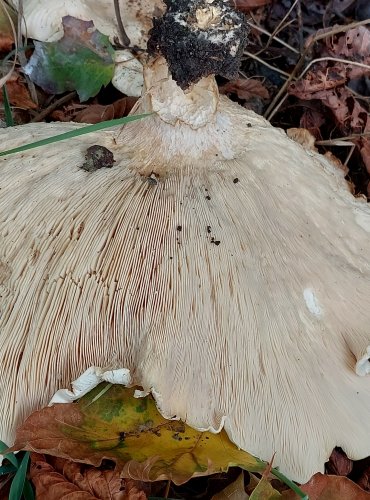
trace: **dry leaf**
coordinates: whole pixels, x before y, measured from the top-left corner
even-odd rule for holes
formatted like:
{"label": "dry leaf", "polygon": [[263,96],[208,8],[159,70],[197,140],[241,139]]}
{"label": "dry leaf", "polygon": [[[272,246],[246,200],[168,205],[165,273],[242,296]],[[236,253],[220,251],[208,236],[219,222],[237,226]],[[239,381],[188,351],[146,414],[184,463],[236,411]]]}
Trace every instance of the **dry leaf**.
{"label": "dry leaf", "polygon": [[[310,500],[370,500],[370,494],[361,489],[358,485],[353,482],[346,477],[330,475],[325,475],[318,473],[311,478],[309,482],[304,485],[300,486],[301,490],[308,494]],[[287,491],[282,494],[282,500],[299,500],[298,495],[291,491]]]}
{"label": "dry leaf", "polygon": [[269,478],[271,471],[273,459],[269,463],[264,471],[260,480],[254,489],[250,496],[250,500],[281,500],[282,496],[277,490],[275,490],[270,482]]}
{"label": "dry leaf", "polygon": [[[21,79],[20,76],[15,73],[13,73],[7,81],[6,85],[8,96],[9,101],[11,105],[25,110],[32,109],[36,109],[37,105],[33,102],[30,96],[28,89]],[[3,98],[2,92],[0,92],[0,102],[2,102]]]}
{"label": "dry leaf", "polygon": [[289,138],[302,145],[307,150],[317,151],[315,144],[315,137],[307,129],[301,128],[291,128],[286,131]]}
{"label": "dry leaf", "polygon": [[127,480],[120,478],[118,471],[103,470],[59,458],[49,457],[32,452],[31,457],[30,478],[35,487],[37,500],[61,500],[68,497],[69,500],[146,500],[147,496],[141,487],[142,485],[132,480]]}
{"label": "dry leaf", "polygon": [[249,495],[245,492],[244,483],[244,475],[242,472],[235,481],[229,485],[222,491],[213,496],[211,500],[249,500]]}
{"label": "dry leaf", "polygon": [[128,115],[138,98],[130,97],[124,97],[109,105],[93,104],[87,106],[82,110],[78,112],[73,116],[72,115],[70,120],[81,123],[90,123],[95,124],[104,121],[123,117]]}
{"label": "dry leaf", "polygon": [[326,466],[331,475],[332,474],[343,476],[348,476],[353,468],[353,461],[348,458],[342,450],[338,449],[334,449],[329,459],[329,461]]}
{"label": "dry leaf", "polygon": [[14,26],[16,26],[17,22],[16,23],[17,17],[14,13],[15,12],[8,7],[3,1],[0,6],[0,52],[9,52],[12,50],[12,46],[14,42],[14,34],[9,17],[12,19]]}
{"label": "dry leaf", "polygon": [[270,4],[272,0],[233,0],[236,9],[237,9],[243,12],[247,12],[256,8],[257,8]]}
{"label": "dry leaf", "polygon": [[[336,39],[332,37],[328,37],[326,40],[327,47],[331,56],[352,60],[366,65],[370,65],[370,30],[365,26],[359,26],[348,31]],[[346,73],[349,79],[361,78],[361,76],[370,74],[370,68],[366,68],[357,66],[349,65],[347,66],[342,64],[340,65],[346,68]]]}
{"label": "dry leaf", "polygon": [[237,95],[239,99],[247,100],[255,96],[261,97],[263,99],[268,99],[269,95],[268,91],[265,87],[260,80],[251,78],[246,79],[239,79],[230,81],[224,85],[220,86],[219,90],[223,94],[230,94],[232,93]]}
{"label": "dry leaf", "polygon": [[[160,479],[170,479],[176,484],[181,484],[194,477],[227,471],[230,465],[257,472],[264,470],[266,464],[232,444],[224,430],[217,434],[196,431],[180,421],[166,420],[158,413],[153,397],[133,398],[134,388],[126,388],[120,385],[113,385],[102,395],[102,389],[107,385],[101,384],[81,399],[78,403],[60,404],[34,412],[17,431],[16,443],[12,450],[26,449],[99,466],[104,458],[115,462],[122,477],[145,481],[152,481]],[[100,396],[94,401],[96,395]]]}

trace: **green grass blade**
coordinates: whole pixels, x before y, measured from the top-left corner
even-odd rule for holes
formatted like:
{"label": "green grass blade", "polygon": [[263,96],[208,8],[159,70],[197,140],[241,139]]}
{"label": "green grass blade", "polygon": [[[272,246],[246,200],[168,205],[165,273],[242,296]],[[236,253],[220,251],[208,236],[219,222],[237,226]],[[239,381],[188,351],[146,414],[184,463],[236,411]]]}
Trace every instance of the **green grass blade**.
{"label": "green grass blade", "polygon": [[33,489],[31,484],[29,480],[27,479],[26,478],[23,490],[23,495],[25,499],[26,500],[34,500],[35,497]]}
{"label": "green grass blade", "polygon": [[0,152],[0,156],[4,156],[21,152],[31,149],[61,141],[74,138],[79,136],[98,131],[108,128],[114,127],[120,125],[124,125],[132,121],[143,119],[151,114],[143,114],[141,115],[134,115],[112,120],[107,121],[96,124],[90,125],[45,139],[31,143],[12,149]]}
{"label": "green grass blade", "polygon": [[19,466],[19,465],[16,457],[14,453],[12,453],[4,454],[4,450],[5,451],[10,447],[0,440],[0,454],[3,454],[4,458],[8,460],[17,470]]}
{"label": "green grass blade", "polygon": [[11,127],[14,126],[14,122],[10,105],[9,100],[6,84],[4,84],[3,88],[2,86],[3,100],[4,110],[5,116],[5,120],[7,127]]}
{"label": "green grass blade", "polygon": [[19,500],[22,498],[26,477],[29,459],[30,453],[26,452],[23,458],[16,474],[13,479],[10,489],[9,496],[9,500]]}
{"label": "green grass blade", "polygon": [[277,469],[272,467],[271,472],[272,474],[285,484],[292,490],[303,500],[309,500],[309,496],[300,489],[294,482],[289,479]]}
{"label": "green grass blade", "polygon": [[18,470],[11,464],[9,465],[4,465],[0,466],[0,476],[12,473],[14,473]]}

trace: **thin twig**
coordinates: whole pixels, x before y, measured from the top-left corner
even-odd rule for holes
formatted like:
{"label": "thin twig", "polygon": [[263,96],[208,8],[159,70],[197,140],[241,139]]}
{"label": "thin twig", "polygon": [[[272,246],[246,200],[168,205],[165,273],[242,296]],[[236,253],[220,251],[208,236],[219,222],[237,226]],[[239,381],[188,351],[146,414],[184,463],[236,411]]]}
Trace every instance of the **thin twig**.
{"label": "thin twig", "polygon": [[122,45],[126,48],[130,47],[130,41],[129,37],[128,37],[123,24],[120,11],[119,0],[114,0],[114,4],[115,14],[118,26],[119,36],[121,40]]}
{"label": "thin twig", "polygon": [[353,144],[344,162],[344,165],[347,166],[350,159],[356,147],[357,146]]}
{"label": "thin twig", "polygon": [[297,79],[301,79],[310,68],[312,65],[318,62],[327,61],[331,61],[336,62],[343,63],[347,65],[352,65],[366,69],[370,70],[370,65],[365,64],[354,61],[339,58],[331,57],[327,56],[329,57],[324,57],[313,59],[301,73]]}
{"label": "thin twig", "polygon": [[282,97],[291,82],[297,75],[301,69],[304,64],[307,55],[311,50],[313,45],[318,41],[334,35],[339,33],[346,32],[356,27],[368,24],[370,24],[370,18],[365,20],[351,23],[349,25],[343,26],[343,25],[334,27],[333,29],[324,33],[317,34],[315,37],[313,37],[305,48],[300,58],[292,72],[290,76],[282,86],[272,101],[263,116],[270,121],[274,115],[281,104],[277,104]]}
{"label": "thin twig", "polygon": [[261,64],[262,64],[272,70],[277,72],[282,75],[283,75],[288,78],[289,78],[290,74],[282,70],[271,65],[260,58],[254,54],[247,51],[244,51],[244,55],[256,60]]}
{"label": "thin twig", "polygon": [[303,28],[303,24],[302,13],[301,4],[300,0],[298,0],[296,8],[297,12],[298,32],[299,43],[300,49],[300,53],[302,53],[304,49],[304,43]]}
{"label": "thin twig", "polygon": [[[19,0],[18,5],[18,29],[17,38],[19,50],[18,54],[18,58],[21,66],[23,68],[26,66],[27,62],[25,51],[21,50],[23,46],[22,27],[22,22],[24,21],[23,8],[23,0]],[[29,77],[25,73],[25,77],[30,94],[32,101],[36,104],[38,104],[38,98],[36,88],[34,84]]]}
{"label": "thin twig", "polygon": [[[256,30],[272,38],[277,42],[284,46],[293,52],[297,54],[301,53],[297,49],[290,45],[288,43],[276,36],[274,36],[267,30],[249,21],[247,21],[247,23],[251,28]],[[259,53],[265,50],[266,48],[265,46],[261,51],[257,52]]]}
{"label": "thin twig", "polygon": [[350,141],[365,137],[370,137],[370,132],[364,132],[362,133],[354,134],[337,138],[333,139],[324,140],[320,140],[315,142],[316,145],[325,146],[329,146],[333,145],[333,141],[343,141],[350,142]]}
{"label": "thin twig", "polygon": [[72,99],[77,95],[77,91],[73,91],[64,96],[57,100],[52,103],[44,109],[31,120],[31,124],[32,123],[40,122],[52,112],[60,106],[68,102]]}
{"label": "thin twig", "polygon": [[285,27],[284,24],[284,23],[297,4],[298,0],[295,0],[292,5],[289,9],[285,16],[283,18],[274,30],[272,34],[272,36],[274,36],[278,33]]}

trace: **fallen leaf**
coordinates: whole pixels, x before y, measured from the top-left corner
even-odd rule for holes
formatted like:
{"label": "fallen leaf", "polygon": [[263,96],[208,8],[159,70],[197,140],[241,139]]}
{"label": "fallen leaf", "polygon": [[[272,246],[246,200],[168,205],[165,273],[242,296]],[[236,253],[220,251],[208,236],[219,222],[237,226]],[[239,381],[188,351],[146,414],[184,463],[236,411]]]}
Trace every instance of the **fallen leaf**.
{"label": "fallen leaf", "polygon": [[237,9],[243,12],[247,12],[256,8],[264,6],[270,4],[272,0],[233,0],[236,9]]}
{"label": "fallen leaf", "polygon": [[281,500],[281,495],[278,491],[274,489],[269,480],[269,476],[271,472],[272,464],[273,460],[269,463],[264,471],[260,480],[257,485],[254,489],[250,496],[250,500]]}
{"label": "fallen leaf", "polygon": [[333,451],[326,466],[330,474],[338,475],[343,476],[348,476],[353,468],[353,461],[349,459],[341,449],[333,449]]}
{"label": "fallen leaf", "polygon": [[[18,74],[13,73],[10,77],[6,83],[6,87],[9,101],[11,105],[25,110],[32,109],[36,109],[37,105],[33,102],[31,98],[27,87]],[[0,102],[4,101],[3,100],[3,94],[4,93],[0,92]]]}
{"label": "fallen leaf", "polygon": [[[361,489],[359,486],[344,476],[325,475],[318,473],[311,478],[309,482],[299,488],[309,496],[309,500],[370,500],[370,494]],[[282,493],[282,500],[299,500],[299,496],[290,490],[288,490]]]}
{"label": "fallen leaf", "polygon": [[[334,57],[338,57],[351,60],[369,66],[370,64],[370,30],[365,26],[359,26],[347,31],[345,34],[341,35],[337,38],[329,37],[326,40],[327,47],[330,55]],[[346,73],[349,79],[353,79],[360,78],[361,76],[370,74],[370,68],[342,64],[342,66],[346,68]]]}
{"label": "fallen leaf", "polygon": [[213,496],[211,500],[249,500],[249,495],[245,492],[244,483],[244,475],[242,472],[235,481],[229,485],[222,491]]}
{"label": "fallen leaf", "polygon": [[145,492],[142,488],[142,484],[132,480],[121,479],[117,471],[107,470],[103,470],[59,458],[50,457],[32,452],[31,457],[31,463],[29,476],[35,487],[37,500],[62,500],[66,498],[73,500],[146,500],[147,496]]}
{"label": "fallen leaf", "polygon": [[8,52],[12,50],[12,46],[14,42],[14,32],[11,25],[10,18],[13,22],[13,25],[16,26],[17,22],[17,17],[13,10],[9,6],[2,2],[0,6],[0,52]]}
{"label": "fallen leaf", "polygon": [[145,481],[152,481],[160,479],[170,479],[176,484],[183,484],[192,477],[207,475],[228,470],[229,466],[238,466],[249,471],[262,471],[265,467],[265,463],[245,452],[236,448],[229,440],[225,431],[215,434],[196,431],[180,421],[164,419],[159,413],[152,397],[134,398],[134,388],[129,389],[119,385],[113,385],[94,402],[95,395],[100,395],[105,384],[101,384],[76,403],[60,404],[45,408],[32,414],[17,431],[16,442],[12,450],[26,449],[99,466],[103,459],[110,459],[116,463],[122,477]]}
{"label": "fallen leaf", "polygon": [[63,21],[64,36],[56,42],[46,43],[35,41],[35,50],[24,70],[35,83],[48,93],[57,94],[67,91],[76,90],[82,102],[96,95],[103,85],[107,85],[112,79],[114,72],[114,64],[113,60],[114,50],[109,41],[108,37],[95,29],[92,21],[83,21],[70,16],[64,16]]}
{"label": "fallen leaf", "polygon": [[260,97],[264,99],[268,99],[269,95],[268,91],[265,87],[260,80],[251,78],[240,79],[233,80],[219,87],[220,92],[223,94],[229,94],[233,93],[237,95],[239,99],[247,100],[255,96]]}
{"label": "fallen leaf", "polygon": [[300,127],[306,129],[318,140],[322,139],[321,134],[320,128],[325,122],[324,116],[322,112],[314,108],[308,108],[308,107],[304,110],[300,120]]}
{"label": "fallen leaf", "polygon": [[137,101],[137,98],[131,97],[124,97],[109,105],[93,104],[89,105],[80,111],[71,115],[70,120],[81,123],[98,123],[103,121],[110,120],[127,116]]}
{"label": "fallen leaf", "polygon": [[305,149],[313,151],[317,151],[315,144],[315,137],[307,129],[301,128],[291,128],[286,131],[289,138],[302,145]]}

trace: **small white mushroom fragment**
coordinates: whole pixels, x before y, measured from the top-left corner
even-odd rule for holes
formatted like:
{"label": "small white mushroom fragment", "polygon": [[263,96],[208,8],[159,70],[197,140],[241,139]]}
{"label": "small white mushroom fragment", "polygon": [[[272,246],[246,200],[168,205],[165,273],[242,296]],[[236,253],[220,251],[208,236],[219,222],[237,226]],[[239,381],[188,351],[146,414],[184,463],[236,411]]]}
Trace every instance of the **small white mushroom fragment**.
{"label": "small white mushroom fragment", "polygon": [[[268,461],[276,451],[275,464],[290,477],[303,482],[322,469],[333,448],[340,445],[352,460],[370,456],[370,378],[363,375],[370,373],[370,206],[351,195],[342,171],[319,153],[308,151],[259,116],[218,95],[214,76],[204,77],[184,91],[173,80],[163,57],[151,61],[145,72],[146,89],[136,112],[153,112],[144,120],[130,123],[122,129],[97,133],[4,158],[0,162],[0,365],[0,406],[7,409],[0,419],[0,439],[11,443],[16,427],[32,411],[48,403],[51,396],[91,366],[130,369],[133,382],[156,394],[164,415],[181,418],[193,427],[218,429],[223,421],[230,438],[240,447]],[[73,129],[79,125],[62,123],[17,126],[0,132],[2,146],[9,148]],[[114,166],[89,172],[81,168],[88,147],[102,145],[114,154]]]}

